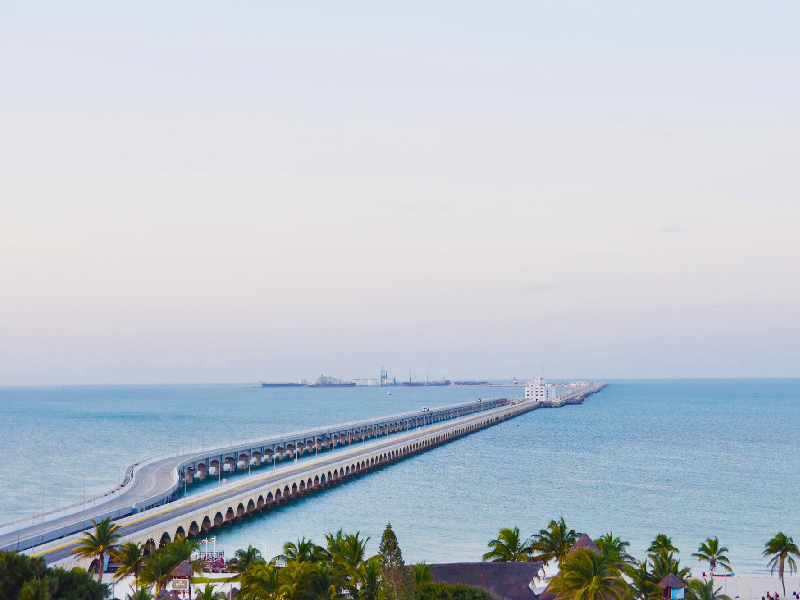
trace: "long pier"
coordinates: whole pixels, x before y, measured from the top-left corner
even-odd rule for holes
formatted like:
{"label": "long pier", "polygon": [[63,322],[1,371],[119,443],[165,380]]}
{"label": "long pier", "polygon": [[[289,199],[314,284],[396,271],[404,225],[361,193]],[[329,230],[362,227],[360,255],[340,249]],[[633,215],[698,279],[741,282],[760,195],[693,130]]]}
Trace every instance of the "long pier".
{"label": "long pier", "polygon": [[[521,400],[497,399],[473,402],[326,428],[271,438],[259,444],[244,442],[222,452],[218,449],[189,456],[161,458],[172,461],[173,483],[179,484],[199,476],[201,463],[209,468],[215,459],[219,468],[224,468],[226,455],[246,454],[246,460],[254,466],[257,452],[263,457],[267,450],[273,450],[273,462],[278,461],[275,453],[280,446],[284,455],[289,452],[287,440],[291,440],[294,452],[316,452],[314,457],[256,474],[180,500],[163,496],[173,485],[146,500],[155,503],[137,509],[133,504],[126,515],[101,514],[96,517],[113,516],[120,528],[121,542],[141,542],[147,552],[178,537],[192,537],[311,493],[343,482],[370,471],[537,408],[577,403],[606,385],[595,383],[549,403]],[[82,535],[80,526],[75,532],[59,534],[59,524],[55,527],[41,531],[24,529],[26,536],[19,535],[29,554],[44,557],[48,563],[68,568],[79,566],[89,568],[89,561],[71,556],[71,551]],[[354,434],[365,443],[348,446],[339,452],[323,452],[335,444],[352,444]],[[3,534],[3,547],[11,549],[17,546],[12,532]],[[380,435],[397,433],[371,442],[366,439]],[[138,467],[133,469],[132,483],[137,481]]]}
{"label": "long pier", "polygon": [[278,466],[281,462],[311,453],[320,454],[355,443],[491,409],[508,404],[509,399],[488,399],[481,402],[469,402],[337,424],[242,441],[226,446],[203,448],[180,454],[175,453],[159,455],[127,467],[122,482],[87,505],[78,503],[0,525],[0,550],[25,549],[86,529],[93,520],[116,519],[174,502],[182,488],[211,476],[219,479],[242,471],[249,472],[270,464]]}

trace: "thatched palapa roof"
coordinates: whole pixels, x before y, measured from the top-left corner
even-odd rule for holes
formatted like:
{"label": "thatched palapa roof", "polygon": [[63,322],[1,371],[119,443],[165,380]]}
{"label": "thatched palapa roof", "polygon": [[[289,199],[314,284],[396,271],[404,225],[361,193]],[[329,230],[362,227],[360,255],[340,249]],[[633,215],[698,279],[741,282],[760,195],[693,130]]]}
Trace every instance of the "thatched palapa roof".
{"label": "thatched palapa roof", "polygon": [[171,577],[174,578],[180,577],[181,578],[185,577],[192,578],[195,574],[188,560],[185,560],[178,565],[171,573]]}
{"label": "thatched palapa roof", "polygon": [[661,589],[671,588],[672,589],[685,588],[686,584],[674,574],[670,573],[658,584]]}
{"label": "thatched palapa roof", "polygon": [[586,533],[582,533],[576,542],[569,551],[568,554],[570,554],[579,549],[587,549],[597,554],[601,553],[598,547]]}
{"label": "thatched palapa roof", "polygon": [[532,580],[537,577],[543,566],[543,562],[489,562],[432,564],[433,574],[433,581],[437,583],[461,584],[480,588],[499,598],[506,600],[535,600],[536,596],[530,586]]}

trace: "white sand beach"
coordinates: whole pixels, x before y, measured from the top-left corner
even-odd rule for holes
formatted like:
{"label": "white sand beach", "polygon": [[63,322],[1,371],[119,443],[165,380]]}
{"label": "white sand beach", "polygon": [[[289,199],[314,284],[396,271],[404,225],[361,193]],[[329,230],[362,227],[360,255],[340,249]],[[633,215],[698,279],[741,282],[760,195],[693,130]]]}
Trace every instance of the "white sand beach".
{"label": "white sand beach", "polygon": [[715,578],[717,587],[721,588],[721,593],[728,595],[733,599],[748,600],[761,600],[762,596],[765,597],[768,591],[774,597],[776,590],[780,596],[780,600],[795,600],[793,592],[800,594],[800,577],[796,576],[790,577],[785,577],[786,593],[785,598],[778,575],[772,577],[764,576],[741,576],[737,575],[733,577]]}

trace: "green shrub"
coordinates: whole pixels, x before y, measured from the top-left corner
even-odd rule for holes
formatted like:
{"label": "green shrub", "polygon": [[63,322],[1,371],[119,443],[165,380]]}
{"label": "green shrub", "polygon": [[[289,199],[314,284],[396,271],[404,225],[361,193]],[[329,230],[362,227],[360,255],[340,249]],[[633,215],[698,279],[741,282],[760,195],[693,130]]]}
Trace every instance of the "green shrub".
{"label": "green shrub", "polygon": [[80,569],[69,571],[48,568],[42,558],[32,558],[17,552],[0,551],[0,600],[103,600],[109,596],[108,586],[96,582],[88,572]]}

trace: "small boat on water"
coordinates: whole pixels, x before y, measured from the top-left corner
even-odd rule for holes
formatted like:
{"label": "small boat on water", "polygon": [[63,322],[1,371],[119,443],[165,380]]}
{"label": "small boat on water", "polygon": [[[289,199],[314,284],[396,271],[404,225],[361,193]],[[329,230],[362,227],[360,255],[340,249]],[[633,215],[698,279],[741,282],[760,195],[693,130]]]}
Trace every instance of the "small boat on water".
{"label": "small boat on water", "polygon": [[387,391],[387,395],[392,395],[391,391]]}

